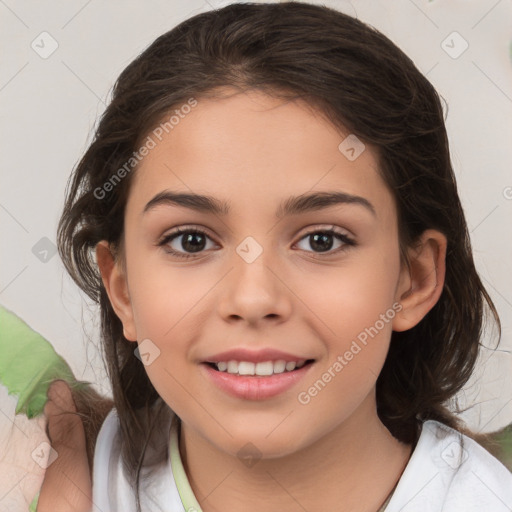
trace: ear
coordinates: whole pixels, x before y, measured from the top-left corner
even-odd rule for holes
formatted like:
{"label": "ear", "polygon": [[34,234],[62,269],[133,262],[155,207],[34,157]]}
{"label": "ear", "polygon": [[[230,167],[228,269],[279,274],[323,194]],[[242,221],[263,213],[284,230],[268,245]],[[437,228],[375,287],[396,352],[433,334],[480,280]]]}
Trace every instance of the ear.
{"label": "ear", "polygon": [[109,243],[103,239],[96,246],[96,258],[104,286],[114,311],[121,321],[123,325],[123,330],[125,338],[131,341],[136,341],[137,337],[126,277],[121,267],[120,262],[116,262],[110,249]]}
{"label": "ear", "polygon": [[447,242],[445,235],[436,230],[429,229],[422,234],[417,244],[408,250],[410,269],[404,264],[401,271],[395,299],[401,304],[402,308],[393,319],[392,327],[394,331],[406,331],[419,323],[438,301],[444,286],[446,265],[445,260],[446,256]]}

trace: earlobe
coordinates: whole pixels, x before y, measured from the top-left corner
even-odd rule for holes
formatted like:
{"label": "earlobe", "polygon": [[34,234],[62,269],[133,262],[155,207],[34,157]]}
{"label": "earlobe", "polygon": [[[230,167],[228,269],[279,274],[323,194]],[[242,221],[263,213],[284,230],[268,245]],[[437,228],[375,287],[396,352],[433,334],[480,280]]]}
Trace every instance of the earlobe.
{"label": "earlobe", "polygon": [[130,297],[128,289],[126,277],[119,263],[115,261],[108,242],[102,239],[96,246],[96,257],[98,266],[102,277],[102,281],[112,306],[116,314],[120,319],[123,325],[124,334],[125,338],[131,341],[136,341],[137,339]]}
{"label": "earlobe", "polygon": [[441,295],[444,285],[446,265],[446,257],[447,241],[445,235],[436,230],[430,229],[424,232],[415,246],[409,249],[409,255],[410,267],[402,269],[395,299],[402,305],[402,310],[398,312],[393,321],[393,331],[405,331],[417,325],[434,306]]}

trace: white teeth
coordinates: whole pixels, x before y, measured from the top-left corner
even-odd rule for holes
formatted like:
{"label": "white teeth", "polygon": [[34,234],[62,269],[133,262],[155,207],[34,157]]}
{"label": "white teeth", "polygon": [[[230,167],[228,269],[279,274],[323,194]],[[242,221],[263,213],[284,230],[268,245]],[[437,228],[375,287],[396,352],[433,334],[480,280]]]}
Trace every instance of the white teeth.
{"label": "white teeth", "polygon": [[227,363],[227,372],[233,374],[238,373],[238,362],[233,360]]}
{"label": "white teeth", "polygon": [[265,362],[260,362],[256,364],[255,373],[256,375],[265,376],[269,376],[273,374],[273,365],[272,361],[269,361]]}
{"label": "white teeth", "polygon": [[255,373],[255,363],[249,362],[239,362],[238,367],[238,371],[239,375],[254,375]]}
{"label": "white teeth", "polygon": [[231,360],[226,362],[221,362],[215,363],[218,370],[222,372],[226,372],[232,374],[246,375],[269,376],[295,370],[303,367],[306,361],[307,360],[302,360],[287,362],[283,360],[261,362],[257,363],[242,361]]}
{"label": "white teeth", "polygon": [[274,362],[274,374],[279,373],[283,373],[285,370],[286,365],[286,361],[282,360],[279,360]]}
{"label": "white teeth", "polygon": [[296,363],[294,362],[287,362],[285,367],[287,371],[291,371],[295,369],[296,365]]}

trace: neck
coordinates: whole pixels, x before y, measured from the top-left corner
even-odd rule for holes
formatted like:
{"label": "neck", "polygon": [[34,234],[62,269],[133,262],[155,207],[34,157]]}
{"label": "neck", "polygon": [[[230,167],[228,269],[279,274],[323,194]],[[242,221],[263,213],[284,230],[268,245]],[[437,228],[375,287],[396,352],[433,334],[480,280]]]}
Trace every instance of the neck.
{"label": "neck", "polygon": [[377,512],[397,483],[411,455],[412,446],[403,444],[393,437],[377,416],[374,391],[365,400],[353,414],[321,438],[302,450],[281,458],[261,459],[250,467],[245,466],[239,459],[219,450],[205,439],[182,424],[180,440],[180,452],[191,487],[204,512],[221,512],[227,510],[250,512],[274,511],[280,508],[291,512],[309,510],[337,510],[343,502],[343,510],[349,512]]}

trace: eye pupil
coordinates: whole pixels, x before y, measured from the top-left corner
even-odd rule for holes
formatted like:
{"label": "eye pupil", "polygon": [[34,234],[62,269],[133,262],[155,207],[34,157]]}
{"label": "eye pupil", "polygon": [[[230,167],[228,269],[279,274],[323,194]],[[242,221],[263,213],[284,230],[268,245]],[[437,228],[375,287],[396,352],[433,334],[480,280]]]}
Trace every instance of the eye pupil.
{"label": "eye pupil", "polygon": [[333,245],[332,235],[324,233],[316,233],[309,236],[312,240],[311,247],[319,249],[322,251],[327,251],[331,249]]}
{"label": "eye pupil", "polygon": [[[200,233],[190,233],[183,235],[182,242],[182,248],[188,252],[198,252],[204,249],[205,241],[205,237]],[[197,238],[202,238],[201,242],[197,243]],[[196,240],[196,242],[193,241]],[[186,246],[189,245],[189,247]]]}

